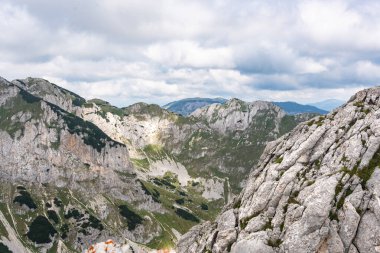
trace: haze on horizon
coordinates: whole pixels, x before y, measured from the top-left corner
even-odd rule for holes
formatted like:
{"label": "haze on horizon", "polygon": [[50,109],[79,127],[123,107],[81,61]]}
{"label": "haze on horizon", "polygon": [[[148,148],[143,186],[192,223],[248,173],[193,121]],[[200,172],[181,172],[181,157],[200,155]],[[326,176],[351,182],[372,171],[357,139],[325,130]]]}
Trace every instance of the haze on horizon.
{"label": "haze on horizon", "polygon": [[333,98],[346,100],[357,90],[380,84],[380,2],[375,0],[289,1],[213,0],[209,1],[155,0],[59,1],[35,0],[0,0],[0,76],[10,80],[29,76],[45,78],[87,98],[99,97],[122,107],[139,101],[162,104],[185,97],[237,97],[245,100],[292,101],[307,103]]}

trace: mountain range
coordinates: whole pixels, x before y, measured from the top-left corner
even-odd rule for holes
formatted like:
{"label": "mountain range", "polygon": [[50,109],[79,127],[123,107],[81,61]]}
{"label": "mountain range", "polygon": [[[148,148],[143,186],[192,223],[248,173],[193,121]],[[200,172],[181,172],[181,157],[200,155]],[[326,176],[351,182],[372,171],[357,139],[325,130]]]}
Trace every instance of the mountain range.
{"label": "mountain range", "polygon": [[207,222],[195,227],[180,239],[177,250],[181,252],[266,252],[270,253],[279,252],[365,252],[374,253],[380,251],[380,206],[379,202],[380,186],[380,151],[379,126],[380,87],[359,91],[345,105],[330,113],[300,124],[288,134],[267,145],[256,169],[252,170],[247,183],[240,195],[228,204],[214,222]]}
{"label": "mountain range", "polygon": [[[312,104],[305,105],[290,101],[286,102],[272,102],[281,108],[288,114],[316,113],[321,114],[326,114],[344,103],[343,101],[332,99]],[[227,102],[227,99],[219,98],[188,98],[168,103],[162,107],[172,112],[187,116],[189,115],[199,108],[210,105],[215,103],[219,104],[223,104]]]}
{"label": "mountain range", "polygon": [[345,101],[334,99],[328,99],[318,102],[309,104],[309,105],[314,106],[321,109],[328,111],[331,111],[337,108],[345,103]]}
{"label": "mountain range", "polygon": [[157,105],[139,103],[123,108],[118,108],[105,101],[98,99],[87,100],[46,80],[37,78],[10,81],[0,78],[0,176],[2,183],[0,187],[0,248],[12,252],[82,252],[92,244],[110,239],[136,251],[147,251],[151,249],[173,248],[181,235],[200,222],[213,220],[224,205],[237,195],[245,185],[249,173],[256,164],[267,143],[287,133],[299,123],[312,118],[315,114],[288,115],[279,107],[269,102],[259,101],[249,103],[236,99],[200,108],[187,117],[170,112]]}
{"label": "mountain range", "polygon": [[171,249],[178,253],[207,252],[367,252],[374,253],[380,251],[380,158],[379,119],[380,105],[380,87],[359,91],[347,103],[327,114],[305,113],[289,114],[274,103],[262,101],[246,102],[237,98],[200,107],[186,117],[152,104],[138,103],[122,109],[100,99],[87,100],[44,79],[28,78],[11,81],[0,79],[0,252],[98,252],[154,252]]}

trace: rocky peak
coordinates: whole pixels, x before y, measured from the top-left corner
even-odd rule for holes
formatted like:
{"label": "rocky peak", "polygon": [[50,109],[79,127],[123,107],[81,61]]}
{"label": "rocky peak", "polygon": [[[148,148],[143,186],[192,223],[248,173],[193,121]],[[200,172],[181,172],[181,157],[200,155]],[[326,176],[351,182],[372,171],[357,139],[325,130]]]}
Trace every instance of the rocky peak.
{"label": "rocky peak", "polygon": [[262,101],[246,102],[235,98],[228,101],[224,104],[213,104],[207,107],[200,108],[191,114],[191,116],[205,120],[211,127],[217,130],[221,133],[225,133],[233,131],[244,131],[259,117],[270,116],[275,118],[277,126],[280,122],[280,119],[284,117],[285,113],[277,106],[269,102]]}
{"label": "rocky peak", "polygon": [[29,77],[25,79],[17,79],[12,81],[13,84],[19,87],[24,90],[25,90],[34,95],[42,98],[46,101],[56,105],[67,111],[75,113],[79,115],[80,112],[78,112],[79,108],[86,102],[85,99],[74,93],[52,83],[44,79],[40,78],[35,78]]}
{"label": "rocky peak", "polygon": [[268,144],[256,169],[252,171],[246,186],[238,198],[227,206],[215,222],[208,222],[194,228],[179,241],[178,252],[330,252],[380,252],[380,246],[380,149],[380,121],[380,87],[359,91],[342,107],[325,116],[320,116],[298,126],[290,133],[275,141]]}

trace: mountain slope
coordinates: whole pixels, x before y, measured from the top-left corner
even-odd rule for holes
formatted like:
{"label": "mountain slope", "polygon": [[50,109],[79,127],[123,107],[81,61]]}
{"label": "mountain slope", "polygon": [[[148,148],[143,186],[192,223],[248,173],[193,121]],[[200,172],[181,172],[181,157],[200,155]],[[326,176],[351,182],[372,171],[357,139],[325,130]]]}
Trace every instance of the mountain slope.
{"label": "mountain slope", "polygon": [[[3,150],[11,149],[13,153],[4,153],[1,170],[7,181],[0,190],[2,197],[0,209],[6,220],[3,225],[13,229],[0,234],[9,239],[14,232],[24,248],[36,252],[58,248],[72,252],[84,250],[87,244],[105,241],[110,238],[122,244],[125,238],[158,249],[172,247],[179,236],[200,222],[214,219],[224,203],[241,189],[251,169],[256,163],[267,142],[275,139],[291,130],[300,122],[310,118],[311,114],[289,115],[271,103],[258,101],[251,103],[233,99],[222,105],[213,105],[199,109],[187,118],[168,111],[156,105],[140,103],[124,108],[118,108],[101,99],[85,100],[81,97],[43,79],[29,78],[8,83],[4,80],[3,91],[0,95],[0,140],[4,143]],[[34,245],[27,235],[28,231],[40,223],[47,227],[44,242]],[[127,244],[137,249],[142,247],[127,240]],[[2,243],[14,248],[8,241],[1,239]]]}
{"label": "mountain slope", "polygon": [[349,102],[338,110],[325,116],[318,117],[306,123],[302,123],[290,133],[269,144],[261,157],[258,168],[252,171],[245,189],[235,201],[227,206],[215,222],[207,222],[194,228],[187,234],[183,236],[178,245],[178,252],[328,252],[378,252],[380,248],[380,204],[379,200],[380,188],[380,141],[379,137],[380,87],[361,91],[351,98]]}
{"label": "mountain slope", "polygon": [[299,104],[295,102],[272,102],[275,104],[280,107],[287,113],[293,115],[293,114],[308,113],[326,114],[329,112],[321,109],[311,105],[305,105]]}
{"label": "mountain slope", "polygon": [[[166,211],[147,192],[138,178],[130,160],[127,147],[113,140],[95,125],[53,104],[31,94],[18,86],[1,79],[0,84],[0,179],[0,247],[15,252],[42,252],[49,251],[79,252],[86,248],[88,244],[112,238],[117,241],[124,241],[128,238],[141,243],[149,243],[163,232],[160,223],[155,219],[155,215]],[[143,248],[132,243],[131,247],[137,250]]]}
{"label": "mountain slope", "polygon": [[216,103],[221,104],[225,103],[227,100],[223,98],[188,98],[176,101],[167,104],[163,106],[162,107],[167,110],[173,112],[180,114],[184,116],[187,116],[193,112],[197,109],[208,105]]}

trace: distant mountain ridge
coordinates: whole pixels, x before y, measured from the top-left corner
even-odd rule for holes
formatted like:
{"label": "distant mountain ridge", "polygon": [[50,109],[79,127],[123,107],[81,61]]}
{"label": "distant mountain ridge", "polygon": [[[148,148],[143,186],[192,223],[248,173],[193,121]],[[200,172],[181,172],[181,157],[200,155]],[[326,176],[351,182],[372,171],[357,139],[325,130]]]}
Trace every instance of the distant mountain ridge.
{"label": "distant mountain ridge", "polygon": [[326,99],[328,100],[318,101],[320,102],[311,103],[308,105],[314,106],[321,109],[328,111],[331,111],[344,104],[345,102],[345,101],[334,99]]}
{"label": "distant mountain ridge", "polygon": [[[213,104],[224,104],[229,100],[222,98],[188,98],[180,100],[171,102],[161,107],[169,111],[180,114],[184,116],[188,116],[194,112],[198,109]],[[300,104],[292,101],[282,102],[271,102],[278,106],[284,110],[288,114],[292,115],[304,113],[308,113],[327,114],[331,110],[337,107],[342,104],[340,100],[327,100],[319,103],[328,108],[333,108],[328,110],[322,109],[317,106]]]}
{"label": "distant mountain ridge", "polygon": [[202,107],[216,103],[219,104],[224,104],[227,100],[228,99],[220,98],[201,98],[197,97],[199,98],[189,98],[183,99],[176,101],[171,102],[161,107],[163,107],[163,108],[176,113],[180,114],[184,116],[188,116],[189,115],[197,109]]}
{"label": "distant mountain ridge", "polygon": [[278,106],[282,108],[285,112],[291,115],[302,113],[313,113],[326,114],[329,112],[325,110],[323,110],[314,106],[309,105],[305,105],[290,101],[286,102],[271,102]]}

